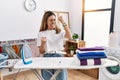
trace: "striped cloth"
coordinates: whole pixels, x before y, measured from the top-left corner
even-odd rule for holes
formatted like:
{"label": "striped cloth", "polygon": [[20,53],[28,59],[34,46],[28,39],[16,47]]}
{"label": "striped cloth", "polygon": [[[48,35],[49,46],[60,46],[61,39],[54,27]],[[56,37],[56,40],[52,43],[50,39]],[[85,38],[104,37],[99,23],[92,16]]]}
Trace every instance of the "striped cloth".
{"label": "striped cloth", "polygon": [[98,65],[102,65],[106,63],[106,58],[99,58],[87,59],[78,59],[77,55],[74,55],[74,61],[76,65],[78,65],[85,66],[83,65],[89,66]]}

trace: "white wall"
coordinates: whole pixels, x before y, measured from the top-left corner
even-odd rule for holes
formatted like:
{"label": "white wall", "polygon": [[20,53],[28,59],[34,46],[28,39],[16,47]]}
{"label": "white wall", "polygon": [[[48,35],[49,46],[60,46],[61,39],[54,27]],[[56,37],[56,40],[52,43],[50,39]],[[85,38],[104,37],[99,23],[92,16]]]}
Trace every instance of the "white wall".
{"label": "white wall", "polygon": [[[25,12],[24,5],[23,5],[25,0],[0,0],[0,33],[0,41],[5,40],[21,39],[32,38],[36,38],[39,30],[39,28],[44,11],[45,10],[61,11],[65,11],[70,12],[70,26],[72,33],[78,33],[80,36],[81,38],[81,34],[82,18],[82,0],[35,0],[37,3],[37,9],[34,11],[30,13],[26,11]],[[118,32],[118,33],[120,37],[120,21],[119,23],[120,15],[120,9],[119,11],[120,5],[120,0],[116,0],[115,18],[114,26],[114,30]],[[120,43],[120,40],[119,41]]]}
{"label": "white wall", "polygon": [[71,29],[72,33],[76,33],[79,34],[79,38],[81,38],[81,34],[82,20],[82,0],[70,0],[70,20],[71,24],[69,25],[71,25]]}
{"label": "white wall", "polygon": [[118,34],[119,38],[119,46],[120,44],[120,8],[119,10],[120,6],[120,0],[116,0],[116,6],[115,11],[114,24],[114,32],[115,30]]}
{"label": "white wall", "polygon": [[35,0],[37,3],[37,9],[35,11],[31,12],[27,12],[24,8],[24,1],[26,0],[0,0],[0,11],[1,9],[0,14],[0,41],[9,40],[23,39],[32,38],[36,38],[37,36],[38,30],[39,32],[39,28],[43,14],[45,10],[62,11],[68,11],[69,13],[69,0]]}

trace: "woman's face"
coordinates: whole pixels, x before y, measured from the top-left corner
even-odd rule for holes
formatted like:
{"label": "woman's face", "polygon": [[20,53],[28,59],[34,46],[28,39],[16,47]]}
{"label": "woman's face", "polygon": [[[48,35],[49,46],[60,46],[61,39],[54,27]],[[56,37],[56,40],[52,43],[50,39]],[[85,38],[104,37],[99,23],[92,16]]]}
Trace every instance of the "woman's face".
{"label": "woman's face", "polygon": [[54,15],[50,15],[52,16],[49,16],[47,20],[48,30],[52,30],[55,29],[56,25],[56,17]]}

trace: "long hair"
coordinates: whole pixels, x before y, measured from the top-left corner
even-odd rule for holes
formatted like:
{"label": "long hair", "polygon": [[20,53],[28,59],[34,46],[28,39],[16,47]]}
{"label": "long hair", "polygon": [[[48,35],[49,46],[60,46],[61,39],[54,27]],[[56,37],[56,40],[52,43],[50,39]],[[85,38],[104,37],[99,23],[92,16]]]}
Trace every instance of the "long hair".
{"label": "long hair", "polygon": [[[51,11],[46,11],[44,15],[43,16],[40,28],[39,32],[42,31],[44,31],[48,29],[47,21],[50,16],[54,15],[56,18],[56,15]],[[56,33],[58,33],[62,30],[57,26],[57,23],[55,29]]]}

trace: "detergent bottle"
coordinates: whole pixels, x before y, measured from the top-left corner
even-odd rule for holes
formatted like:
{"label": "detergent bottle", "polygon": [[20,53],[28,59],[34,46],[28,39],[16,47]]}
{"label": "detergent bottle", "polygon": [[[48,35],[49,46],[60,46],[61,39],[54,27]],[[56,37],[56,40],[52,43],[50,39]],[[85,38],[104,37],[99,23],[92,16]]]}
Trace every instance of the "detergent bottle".
{"label": "detergent bottle", "polygon": [[109,47],[118,47],[119,43],[118,39],[118,35],[117,32],[112,32],[111,34],[110,32],[109,39]]}
{"label": "detergent bottle", "polygon": [[23,61],[24,64],[28,64],[32,63],[32,53],[31,49],[27,43],[23,44],[23,46],[21,52],[21,57]]}

